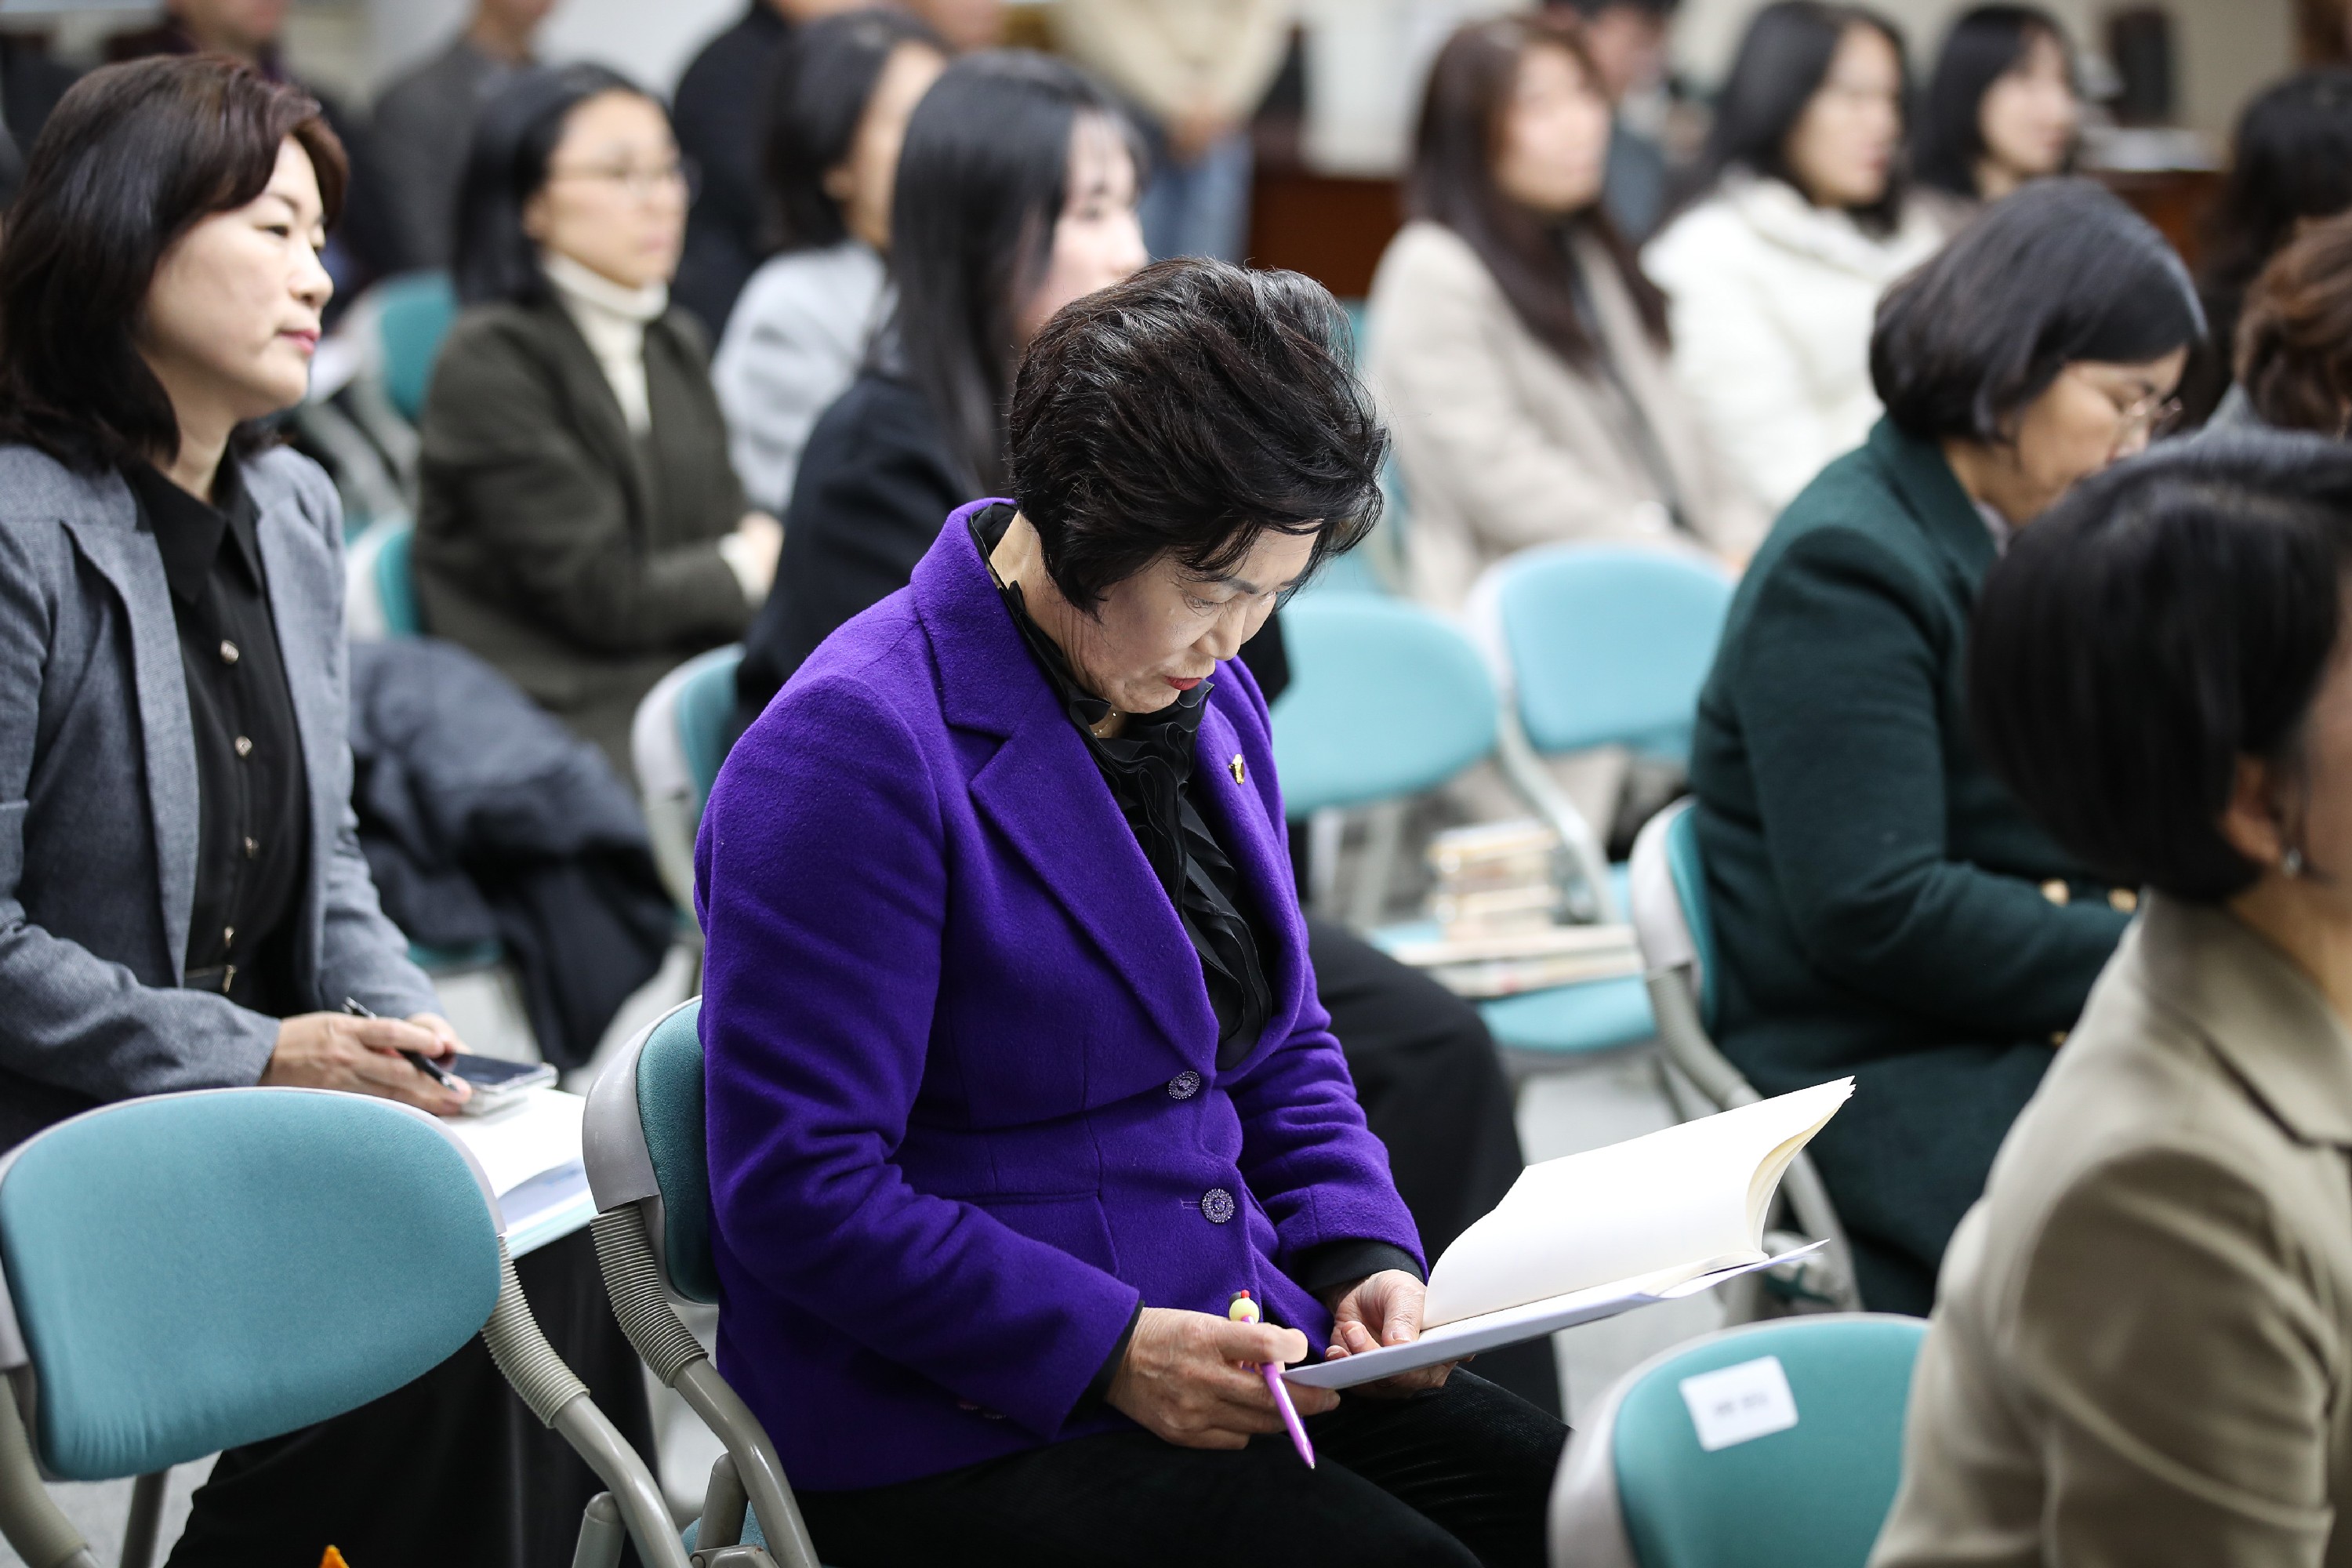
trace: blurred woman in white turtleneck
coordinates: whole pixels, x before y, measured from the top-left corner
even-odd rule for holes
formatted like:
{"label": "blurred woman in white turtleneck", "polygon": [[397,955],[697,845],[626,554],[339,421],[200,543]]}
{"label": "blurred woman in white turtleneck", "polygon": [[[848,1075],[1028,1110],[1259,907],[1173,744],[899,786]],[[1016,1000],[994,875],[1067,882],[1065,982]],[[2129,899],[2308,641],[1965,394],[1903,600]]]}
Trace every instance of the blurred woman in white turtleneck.
{"label": "blurred woman in white turtleneck", "polygon": [[465,306],[436,367],[422,416],[422,497],[414,553],[420,604],[429,632],[472,648],[629,773],[628,728],[638,700],[682,658],[740,637],[772,582],[782,533],[773,518],[748,509],[729,460],[727,429],[709,380],[708,342],[694,320],[667,302],[692,184],[659,102],[602,68],[577,66],[518,76],[486,110],[475,134],[459,219],[456,282]]}

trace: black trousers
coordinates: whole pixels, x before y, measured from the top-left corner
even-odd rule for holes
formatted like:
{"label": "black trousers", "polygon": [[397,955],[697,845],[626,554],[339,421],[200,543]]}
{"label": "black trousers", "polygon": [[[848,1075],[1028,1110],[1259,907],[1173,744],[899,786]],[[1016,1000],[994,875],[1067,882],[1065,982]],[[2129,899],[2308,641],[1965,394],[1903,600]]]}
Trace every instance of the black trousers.
{"label": "black trousers", "polygon": [[[566,1568],[572,1563],[583,1509],[603,1485],[561,1436],[542,1426],[511,1390],[478,1338],[408,1385],[342,1415],[286,1436],[224,1452],[194,1497],[188,1526],[169,1557],[169,1568],[318,1568],[327,1545],[337,1545],[353,1568]],[[588,1234],[583,1230],[517,1260],[518,1278],[550,1342],[588,1385],[595,1402],[642,1455],[652,1458],[651,1426],[638,1362],[611,1313]]]}
{"label": "black trousers", "polygon": [[1016,1568],[1190,1568],[1244,1563],[1295,1568],[1543,1568],[1546,1504],[1568,1431],[1556,1418],[1460,1369],[1441,1390],[1402,1401],[1344,1394],[1339,1408],[1307,1420],[1318,1467],[1308,1471],[1282,1435],[1258,1436],[1238,1452],[1180,1448],[1141,1431],[1079,1438],[898,1485],[851,1491],[798,1493],[818,1553],[831,1568],[929,1568],[936,1564]]}
{"label": "black trousers", "polygon": [[[1474,1007],[1418,971],[1398,963],[1337,923],[1308,918],[1309,952],[1322,1000],[1331,1016],[1370,1129],[1389,1150],[1392,1178],[1420,1232],[1426,1256],[1433,1263],[1461,1232],[1499,1203],[1525,1165],[1514,1121],[1512,1093],[1493,1042]],[[1563,1415],[1556,1364],[1548,1338],[1480,1355],[1479,1374],[1556,1416]]]}

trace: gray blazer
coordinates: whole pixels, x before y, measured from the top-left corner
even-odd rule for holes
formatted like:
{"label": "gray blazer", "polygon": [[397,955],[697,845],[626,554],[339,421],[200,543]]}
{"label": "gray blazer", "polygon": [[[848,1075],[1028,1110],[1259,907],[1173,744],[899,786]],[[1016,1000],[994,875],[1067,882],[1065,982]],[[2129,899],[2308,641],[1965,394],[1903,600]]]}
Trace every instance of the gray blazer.
{"label": "gray blazer", "polygon": [[[0,1149],[97,1102],[165,1091],[255,1083],[274,1047],[277,1022],[214,994],[179,990],[194,889],[199,826],[196,761],[176,627],[159,550],[120,474],[84,477],[29,447],[0,446]],[[279,448],[246,463],[269,595],[308,773],[311,837],[296,952],[296,981],[306,1005],[323,1009],[351,996],[386,1016],[435,1008],[435,994],[381,908],[357,841],[346,731],[347,678],[340,506],[331,482],[309,459]]]}

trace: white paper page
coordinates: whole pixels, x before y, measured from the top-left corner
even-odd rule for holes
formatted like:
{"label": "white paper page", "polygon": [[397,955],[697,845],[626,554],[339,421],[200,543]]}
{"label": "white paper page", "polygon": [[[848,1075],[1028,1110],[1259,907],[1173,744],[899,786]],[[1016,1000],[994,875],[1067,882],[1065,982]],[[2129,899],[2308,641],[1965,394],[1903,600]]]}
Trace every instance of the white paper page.
{"label": "white paper page", "polygon": [[495,1192],[501,1199],[527,1181],[568,1164],[583,1162],[583,1128],[586,1099],[553,1089],[539,1088],[525,1091],[513,1104],[480,1116],[453,1119],[445,1123],[478,1160]]}
{"label": "white paper page", "polygon": [[1431,1274],[1424,1321],[1433,1327],[1596,1287],[1665,1274],[1682,1278],[1760,1256],[1762,1221],[1773,1187],[1796,1152],[1851,1094],[1853,1080],[1843,1079],[1681,1124],[1629,1142],[1530,1166],[1494,1211],[1470,1226],[1436,1263]]}

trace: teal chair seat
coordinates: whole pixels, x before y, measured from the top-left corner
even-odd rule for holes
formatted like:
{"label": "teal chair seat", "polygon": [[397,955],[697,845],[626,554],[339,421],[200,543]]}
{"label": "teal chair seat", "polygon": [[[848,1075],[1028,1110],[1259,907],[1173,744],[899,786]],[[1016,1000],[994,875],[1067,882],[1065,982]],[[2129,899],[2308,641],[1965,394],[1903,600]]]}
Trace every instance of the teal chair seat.
{"label": "teal chair seat", "polygon": [[[1864,1568],[1900,1480],[1905,1418],[1913,1367],[1927,1326],[1923,1320],[1859,1313],[1776,1320],[1725,1331],[1667,1352],[1627,1374],[1572,1437],[1552,1503],[1552,1562],[1556,1568]],[[1759,1372],[1766,1357],[1777,1363],[1794,1421],[1776,1431],[1704,1448],[1685,1385],[1692,1378],[1738,1366]]]}
{"label": "teal chair seat", "polygon": [[742,646],[729,645],[695,656],[666,674],[641,700],[632,721],[631,752],[656,865],[668,891],[690,925],[694,887],[693,853],[702,811],[726,755]]}

